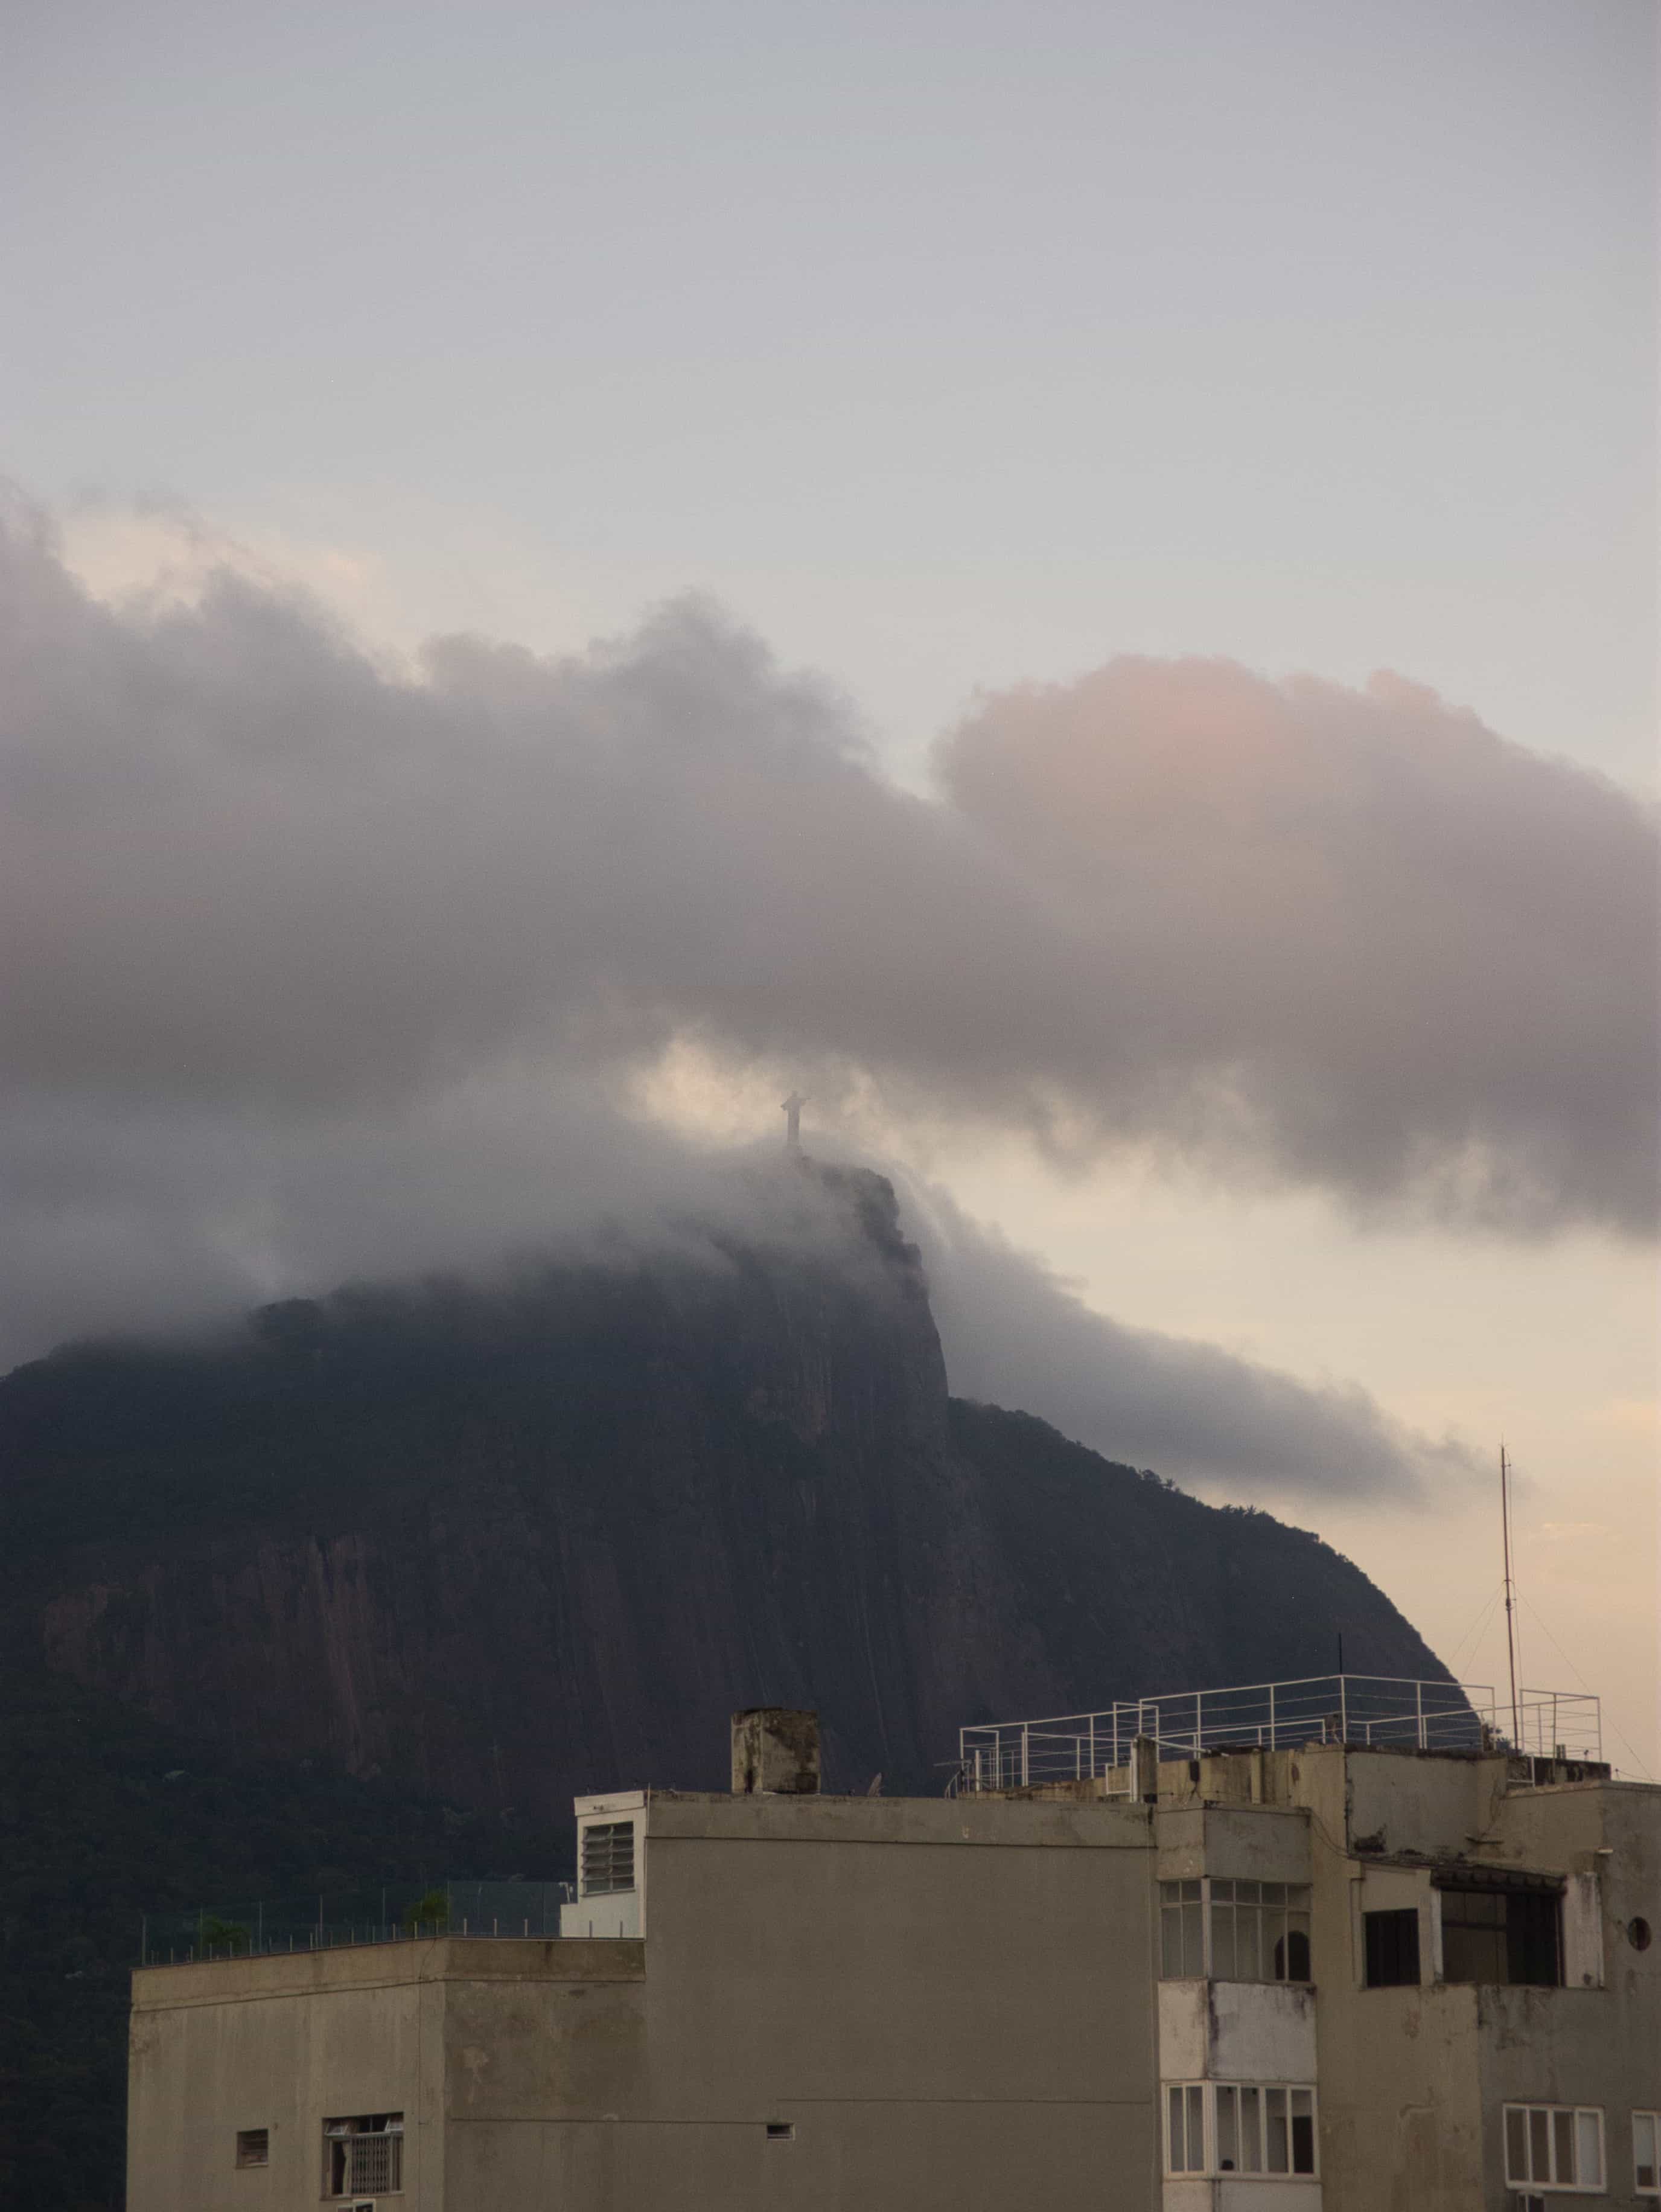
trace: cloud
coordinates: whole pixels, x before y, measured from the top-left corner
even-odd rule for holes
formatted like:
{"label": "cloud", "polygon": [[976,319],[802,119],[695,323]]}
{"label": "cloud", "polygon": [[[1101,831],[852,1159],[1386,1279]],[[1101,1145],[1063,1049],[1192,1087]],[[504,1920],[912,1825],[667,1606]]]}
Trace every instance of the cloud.
{"label": "cloud", "polygon": [[[631,636],[558,662],[464,638],[433,645],[418,680],[384,670],[308,602],[246,573],[210,572],[189,602],[100,605],[63,567],[45,525],[20,508],[0,533],[0,1106],[12,1348],[135,1304],[159,1314],[241,1290],[290,1288],[296,1273],[442,1261],[682,1175],[617,1113],[646,1070],[687,1046],[719,1064],[785,1071],[815,1095],[1017,1128],[1073,1157],[1153,1144],[1240,1181],[1316,1186],[1348,1206],[1424,1212],[1531,1233],[1582,1220],[1638,1232],[1653,1221],[1655,826],[1634,800],[1577,769],[1532,757],[1394,678],[1360,693],[1203,662],[1116,661],[1076,684],[985,698],[939,748],[931,798],[889,783],[827,686],[781,673],[756,640],[699,605],[671,606]],[[1180,1378],[1141,1337],[1141,1371]]]}
{"label": "cloud", "polygon": [[959,1395],[1030,1411],[1113,1460],[1152,1468],[1191,1486],[1259,1498],[1315,1494],[1400,1498],[1440,1483],[1463,1484],[1476,1470],[1470,1453],[1456,1440],[1428,1438],[1408,1430],[1355,1386],[1314,1386],[1210,1345],[1125,1325],[1092,1310],[1042,1261],[962,1215],[944,1192],[907,1189],[906,1217],[924,1250],[953,1389]]}

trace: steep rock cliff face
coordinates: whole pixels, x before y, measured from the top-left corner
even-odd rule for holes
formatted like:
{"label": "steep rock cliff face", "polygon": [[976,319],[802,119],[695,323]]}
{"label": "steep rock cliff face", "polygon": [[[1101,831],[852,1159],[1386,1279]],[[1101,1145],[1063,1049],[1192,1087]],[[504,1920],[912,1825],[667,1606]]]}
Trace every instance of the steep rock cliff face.
{"label": "steep rock cliff face", "polygon": [[0,1383],[0,1452],[15,1632],[53,1668],[227,1751],[314,1758],[465,1803],[558,1814],[575,1791],[644,1781],[719,1784],[729,1710],[763,1702],[817,1705],[826,1718],[827,1787],[936,1786],[964,1720],[1067,1711],[1155,1689],[1329,1670],[1339,1629],[1353,1668],[1406,1675],[1442,1671],[1405,1621],[1356,1570],[1312,1539],[1263,1516],[1217,1512],[1072,1445],[1031,1419],[951,1402],[917,1255],[900,1238],[891,1191],[875,1176],[803,1168],[847,1233],[816,1246],[718,1240],[650,1262],[552,1270],[506,1288],[346,1294],[267,1310],[236,1338],[188,1350],[86,1349],[34,1364]]}

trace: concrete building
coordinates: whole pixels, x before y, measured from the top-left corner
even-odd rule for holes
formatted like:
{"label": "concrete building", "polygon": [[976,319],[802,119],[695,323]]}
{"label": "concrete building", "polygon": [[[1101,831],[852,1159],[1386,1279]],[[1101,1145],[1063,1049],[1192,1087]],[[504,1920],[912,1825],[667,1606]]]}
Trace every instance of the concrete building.
{"label": "concrete building", "polygon": [[1541,2212],[1558,2202],[1660,2208],[1661,1788],[1615,1779],[1552,1709],[1543,1754],[1519,1753],[1447,1685],[1363,1685],[1350,1678],[966,1731],[950,1794],[929,1799],[821,1795],[810,1716],[737,1716],[730,1795],[646,1790],[579,1800],[578,1886],[557,1938],[461,1935],[144,1967],[133,1984],[130,2212],[292,2212],[321,2202],[424,2212],[924,2212],[1043,2207],[1046,2212]]}

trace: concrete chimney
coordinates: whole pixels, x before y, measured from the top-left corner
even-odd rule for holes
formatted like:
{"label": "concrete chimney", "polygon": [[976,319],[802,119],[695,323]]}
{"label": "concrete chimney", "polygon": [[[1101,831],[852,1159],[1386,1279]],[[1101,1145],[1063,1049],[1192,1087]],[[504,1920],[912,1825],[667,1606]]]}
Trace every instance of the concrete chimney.
{"label": "concrete chimney", "polygon": [[821,1784],[820,1725],[816,1711],[766,1707],[743,1710],[731,1717],[731,1789],[733,1794],[818,1794]]}

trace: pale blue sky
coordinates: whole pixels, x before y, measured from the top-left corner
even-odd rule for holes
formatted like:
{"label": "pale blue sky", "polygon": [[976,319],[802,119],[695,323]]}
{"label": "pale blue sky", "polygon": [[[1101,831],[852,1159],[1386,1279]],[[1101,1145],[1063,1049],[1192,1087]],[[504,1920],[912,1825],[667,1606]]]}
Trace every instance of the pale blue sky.
{"label": "pale blue sky", "polygon": [[390,619],[408,632],[463,622],[560,646],[688,584],[712,589],[780,647],[840,680],[902,752],[918,746],[978,683],[1068,674],[1119,649],[1214,652],[1353,679],[1388,664],[1468,702],[1507,733],[1647,781],[1653,692],[1653,11],[1647,0],[1090,0],[1090,5],[904,0],[809,9],[730,0],[293,5],[19,0],[8,15],[5,457],[27,489],[58,503],[84,489],[178,496],[227,528],[345,545],[387,563]]}

